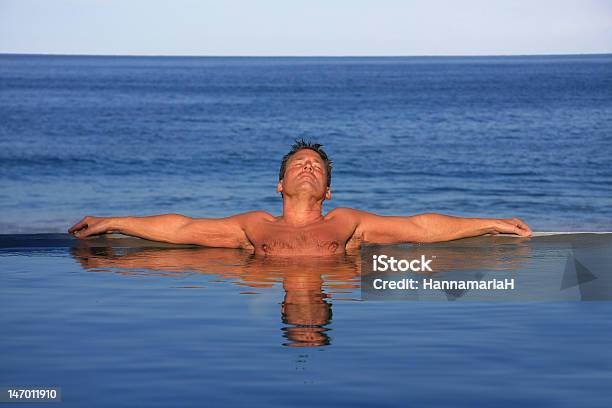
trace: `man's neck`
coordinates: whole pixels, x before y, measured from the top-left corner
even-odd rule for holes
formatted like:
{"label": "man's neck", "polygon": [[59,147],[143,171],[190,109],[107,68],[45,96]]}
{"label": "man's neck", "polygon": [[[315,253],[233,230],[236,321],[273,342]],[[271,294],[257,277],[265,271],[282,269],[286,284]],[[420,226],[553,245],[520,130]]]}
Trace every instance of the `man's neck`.
{"label": "man's neck", "polygon": [[310,197],[292,197],[285,195],[283,202],[283,221],[288,224],[294,226],[304,226],[319,221],[322,217],[322,206],[323,200]]}

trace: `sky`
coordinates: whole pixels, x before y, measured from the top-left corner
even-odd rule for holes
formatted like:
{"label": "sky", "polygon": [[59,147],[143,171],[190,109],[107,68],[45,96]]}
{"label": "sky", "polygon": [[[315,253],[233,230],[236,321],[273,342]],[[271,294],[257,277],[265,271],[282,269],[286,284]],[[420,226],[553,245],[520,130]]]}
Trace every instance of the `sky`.
{"label": "sky", "polygon": [[363,0],[237,0],[199,1],[183,0],[166,1],[150,0],[0,0],[0,53],[73,54],[106,55],[285,56],[386,56],[459,55],[512,55],[612,53],[612,0],[498,0],[431,0],[427,1]]}

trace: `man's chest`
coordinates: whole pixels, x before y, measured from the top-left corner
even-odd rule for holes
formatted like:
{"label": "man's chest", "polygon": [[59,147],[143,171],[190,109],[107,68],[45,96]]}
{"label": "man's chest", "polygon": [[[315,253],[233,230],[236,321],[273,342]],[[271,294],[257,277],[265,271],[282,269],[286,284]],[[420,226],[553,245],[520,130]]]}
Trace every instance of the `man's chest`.
{"label": "man's chest", "polygon": [[327,221],[316,225],[302,228],[296,228],[264,222],[255,225],[247,231],[248,238],[255,247],[255,252],[270,255],[323,255],[344,253],[346,244],[354,231],[334,221]]}

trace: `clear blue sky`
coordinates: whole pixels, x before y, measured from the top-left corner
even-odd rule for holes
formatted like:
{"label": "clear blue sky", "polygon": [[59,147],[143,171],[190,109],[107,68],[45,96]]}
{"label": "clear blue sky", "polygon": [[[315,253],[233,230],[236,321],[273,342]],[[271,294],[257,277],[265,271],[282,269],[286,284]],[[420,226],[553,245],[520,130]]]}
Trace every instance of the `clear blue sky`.
{"label": "clear blue sky", "polygon": [[398,1],[388,0],[250,0],[187,1],[127,0],[0,0],[0,53],[100,54],[129,55],[464,55],[612,53],[612,0],[607,0],[507,1],[463,0]]}

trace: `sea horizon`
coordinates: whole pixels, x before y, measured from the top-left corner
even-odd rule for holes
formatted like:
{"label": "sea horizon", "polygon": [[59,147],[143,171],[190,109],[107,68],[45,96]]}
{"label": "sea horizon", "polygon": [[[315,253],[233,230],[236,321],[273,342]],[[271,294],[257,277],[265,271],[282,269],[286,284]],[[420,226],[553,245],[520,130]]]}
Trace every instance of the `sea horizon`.
{"label": "sea horizon", "polygon": [[497,57],[501,58],[524,57],[566,57],[611,56],[612,53],[555,53],[533,54],[445,54],[399,55],[379,55],[341,54],[327,55],[323,54],[319,55],[315,54],[310,55],[250,55],[246,54],[216,55],[165,54],[102,54],[78,53],[74,54],[68,53],[31,53],[9,52],[0,52],[0,55],[13,56],[44,56],[87,57],[165,57],[192,58],[466,58],[470,57],[479,58],[486,58]]}

